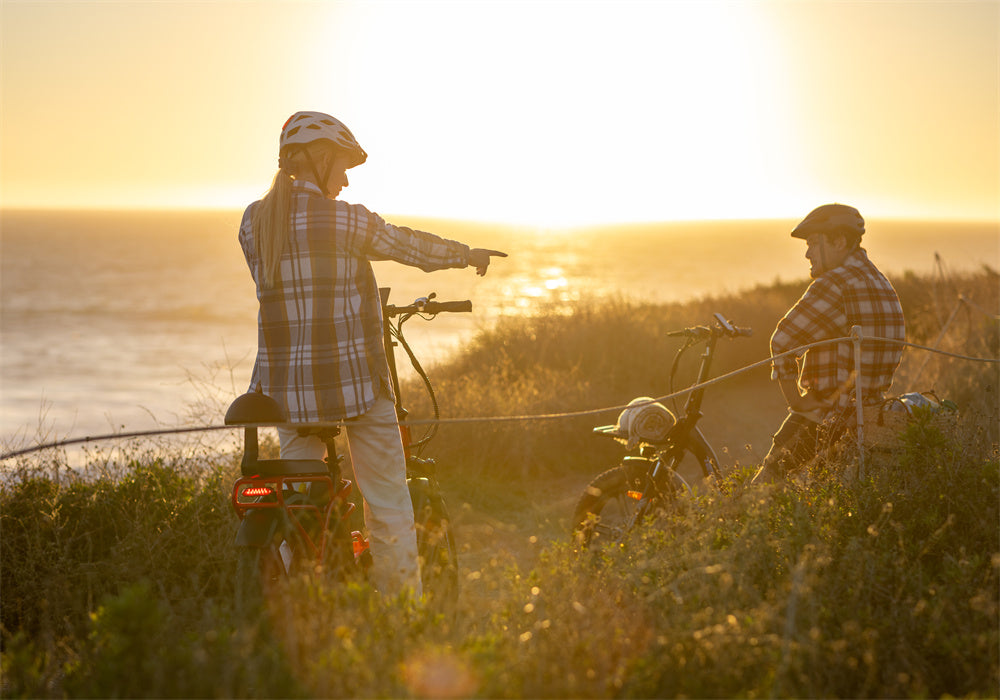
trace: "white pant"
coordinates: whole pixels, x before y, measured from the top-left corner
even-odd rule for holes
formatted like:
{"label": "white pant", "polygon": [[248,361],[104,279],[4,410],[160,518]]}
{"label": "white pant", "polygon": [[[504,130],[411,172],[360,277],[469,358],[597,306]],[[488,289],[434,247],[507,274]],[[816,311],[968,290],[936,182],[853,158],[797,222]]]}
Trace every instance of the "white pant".
{"label": "white pant", "polygon": [[[369,412],[347,423],[345,430],[349,455],[358,487],[364,500],[364,518],[370,537],[370,546],[373,559],[371,578],[376,588],[385,595],[393,596],[409,588],[418,598],[421,593],[414,515],[405,475],[405,459],[393,401],[380,396]],[[326,453],[324,443],[316,436],[300,437],[295,429],[279,428],[280,454],[283,459],[322,459]],[[373,425],[374,421],[385,425]]]}

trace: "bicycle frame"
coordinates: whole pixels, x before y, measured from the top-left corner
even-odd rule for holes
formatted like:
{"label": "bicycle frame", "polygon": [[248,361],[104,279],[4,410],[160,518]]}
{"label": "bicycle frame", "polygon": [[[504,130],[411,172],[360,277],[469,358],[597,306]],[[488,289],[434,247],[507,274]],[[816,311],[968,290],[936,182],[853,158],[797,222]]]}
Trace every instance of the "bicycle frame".
{"label": "bicycle frame", "polygon": [[[666,334],[670,336],[687,335],[687,340],[675,356],[671,371],[671,389],[680,358],[687,349],[704,338],[705,344],[694,386],[700,386],[689,393],[685,402],[682,415],[670,431],[667,438],[668,447],[660,452],[651,476],[656,483],[663,463],[681,454],[695,445],[706,453],[712,464],[718,466],[718,459],[713,449],[704,436],[697,424],[703,416],[701,409],[706,388],[701,385],[708,380],[717,342],[721,335],[716,329],[704,326]],[[721,323],[725,323],[730,330],[734,328],[719,314],[714,314]]]}
{"label": "bicycle frame", "polygon": [[405,322],[414,316],[432,316],[442,312],[471,312],[472,301],[435,302],[433,293],[406,306],[399,307],[387,304],[389,288],[381,288],[380,292],[383,306],[383,340],[389,365],[390,379],[395,396],[397,416],[406,457],[406,471],[417,533],[424,593],[440,603],[448,604],[456,599],[458,588],[457,551],[450,527],[450,518],[436,475],[436,461],[432,458],[420,458],[419,453],[436,434],[437,426],[434,422],[423,437],[414,441],[406,421],[408,413],[403,404],[394,351],[397,345],[403,348],[415,370],[422,380],[433,408],[433,419],[439,419],[440,411],[431,382],[404,337],[402,327]]}

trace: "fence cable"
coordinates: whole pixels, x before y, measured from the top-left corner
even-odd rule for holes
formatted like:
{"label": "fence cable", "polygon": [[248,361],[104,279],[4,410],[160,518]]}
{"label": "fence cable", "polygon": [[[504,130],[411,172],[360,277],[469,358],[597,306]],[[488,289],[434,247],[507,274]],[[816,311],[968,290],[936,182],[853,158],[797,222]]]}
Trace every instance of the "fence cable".
{"label": "fence cable", "polygon": [[[968,361],[1000,364],[1000,358],[981,358],[953,353],[896,339],[873,337],[862,337],[860,327],[855,326],[850,336],[814,342],[764,359],[683,389],[654,399],[657,403],[684,396],[696,390],[721,383],[786,356],[800,355],[811,348],[845,342],[855,343],[856,353],[862,342],[870,341],[894,344]],[[54,449],[115,439],[126,439],[155,436],[242,429],[244,425],[211,425],[114,433],[59,440],[7,452],[0,455],[1,461],[49,449]],[[504,423],[559,420],[592,416],[624,410],[629,404],[585,410],[544,414],[455,418],[421,419],[409,419],[405,422],[410,426],[429,425],[452,425],[482,423]],[[350,423],[339,421],[318,423],[295,423],[295,428],[314,428],[349,427]],[[371,421],[366,425],[389,425],[390,423]],[[859,422],[859,448],[863,423]]]}

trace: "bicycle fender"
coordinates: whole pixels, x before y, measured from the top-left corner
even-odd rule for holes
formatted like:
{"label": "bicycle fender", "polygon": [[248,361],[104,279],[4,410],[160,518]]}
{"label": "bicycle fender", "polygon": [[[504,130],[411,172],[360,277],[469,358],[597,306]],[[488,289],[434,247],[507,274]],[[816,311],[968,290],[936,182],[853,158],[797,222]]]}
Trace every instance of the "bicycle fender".
{"label": "bicycle fender", "polygon": [[627,479],[632,480],[643,480],[652,473],[656,463],[655,461],[644,457],[633,455],[628,455],[622,458],[621,466],[624,470]]}
{"label": "bicycle fender", "polygon": [[263,547],[271,541],[278,524],[278,513],[276,509],[268,509],[266,510],[249,510],[241,522],[236,534],[235,545],[241,547]]}
{"label": "bicycle fender", "polygon": [[431,498],[431,487],[429,479],[422,477],[412,477],[407,480],[411,501],[415,512],[422,503]]}
{"label": "bicycle fender", "polygon": [[633,455],[628,455],[622,458],[622,465],[628,474],[634,474],[633,470],[640,472],[650,471],[650,474],[656,461],[644,457]]}
{"label": "bicycle fender", "polygon": [[[630,455],[623,458],[622,465],[628,479],[634,479],[643,480],[648,476],[652,475],[657,461],[639,456],[634,456]],[[692,489],[685,479],[677,471],[670,471],[668,479],[672,482],[672,488],[681,490],[690,493]]]}

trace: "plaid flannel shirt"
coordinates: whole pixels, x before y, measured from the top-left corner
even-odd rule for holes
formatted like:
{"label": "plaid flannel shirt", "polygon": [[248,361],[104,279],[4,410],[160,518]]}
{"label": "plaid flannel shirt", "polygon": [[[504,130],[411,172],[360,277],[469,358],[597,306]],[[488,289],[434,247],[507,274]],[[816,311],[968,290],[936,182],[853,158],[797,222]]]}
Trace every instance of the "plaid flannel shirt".
{"label": "plaid flannel shirt", "polygon": [[[870,261],[865,250],[860,248],[848,256],[842,265],[821,275],[812,282],[804,294],[778,323],[769,343],[772,356],[821,340],[849,336],[851,326],[861,326],[863,336],[905,340],[905,324],[901,306],[893,286]],[[810,349],[799,357],[793,355],[773,359],[772,379],[798,379],[799,386],[812,392],[817,398],[834,402],[826,417],[850,406],[854,397],[854,354],[852,342],[842,342]],[[880,399],[889,388],[902,354],[902,345],[867,340],[862,343],[860,374],[863,400],[867,403]]]}
{"label": "plaid flannel shirt", "polygon": [[427,271],[468,266],[469,249],[466,245],[417,230],[391,225],[364,207],[324,198],[318,188],[308,182],[295,180],[291,199],[289,236],[281,258],[278,279],[271,289],[263,289],[251,221],[256,202],[248,207],[241,222],[239,240],[256,287],[259,302],[258,349],[250,390],[260,389],[285,407],[291,423],[329,422],[365,414],[382,391],[392,396],[387,360],[382,340],[382,312],[377,284],[370,260],[392,260]]}

